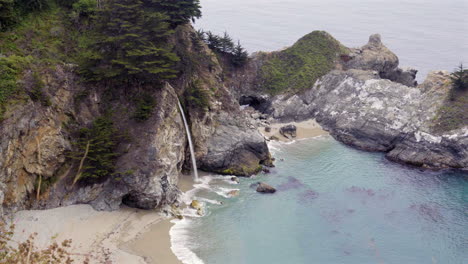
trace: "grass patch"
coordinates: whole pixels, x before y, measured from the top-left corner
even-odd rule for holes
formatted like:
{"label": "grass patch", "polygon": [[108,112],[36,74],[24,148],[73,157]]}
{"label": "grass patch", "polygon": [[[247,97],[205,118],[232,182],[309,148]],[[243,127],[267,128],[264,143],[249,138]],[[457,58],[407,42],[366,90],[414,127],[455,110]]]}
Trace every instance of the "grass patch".
{"label": "grass patch", "polygon": [[[22,77],[25,70],[30,69],[40,73],[54,68],[56,64],[72,63],[76,61],[77,54],[80,49],[79,44],[86,41],[83,36],[76,27],[70,26],[72,22],[70,20],[67,11],[58,7],[54,4],[50,4],[50,9],[43,11],[36,11],[23,16],[19,24],[9,30],[4,32],[0,32],[0,122],[9,105],[24,103],[24,100],[15,100],[15,98],[25,98],[26,90],[21,86],[19,81]],[[50,106],[50,101],[45,92],[45,86],[40,77],[36,73],[32,89],[29,93],[32,100],[41,102],[45,106]]]}
{"label": "grass patch", "polygon": [[309,88],[314,84],[316,80],[332,70],[339,55],[347,53],[347,49],[331,36],[327,33],[323,31],[315,31],[300,39],[291,47],[281,51],[263,55],[266,61],[260,69],[260,81],[265,91],[273,95],[286,92],[297,92]]}
{"label": "grass patch", "polygon": [[445,103],[438,111],[432,128],[434,132],[438,133],[442,133],[461,128],[468,125],[468,91],[458,90],[453,89],[451,92],[452,93],[449,99]]}

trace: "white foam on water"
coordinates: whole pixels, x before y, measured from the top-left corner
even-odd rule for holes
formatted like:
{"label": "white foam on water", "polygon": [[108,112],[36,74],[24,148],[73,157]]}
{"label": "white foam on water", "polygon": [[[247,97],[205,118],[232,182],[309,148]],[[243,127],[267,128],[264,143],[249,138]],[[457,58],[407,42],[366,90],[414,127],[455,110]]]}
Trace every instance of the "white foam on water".
{"label": "white foam on water", "polygon": [[224,197],[225,198],[230,198],[233,196],[229,195],[229,192],[234,191],[238,191],[241,189],[233,189],[221,187],[217,187],[219,188],[214,189],[214,192],[220,196]]}
{"label": "white foam on water", "polygon": [[[239,189],[232,189],[209,185],[214,180],[221,180],[230,183],[232,182],[229,177],[217,175],[211,175],[205,176],[199,178],[196,184],[194,184],[194,188],[182,194],[180,199],[188,206],[181,210],[181,213],[184,218],[180,220],[176,219],[170,221],[174,224],[169,233],[171,238],[171,249],[177,258],[184,264],[205,264],[191,249],[189,249],[197,246],[190,241],[190,227],[193,223],[194,219],[202,217],[198,214],[197,210],[190,208],[189,204],[195,199],[205,204],[206,203],[221,205],[222,202],[215,200],[195,196],[199,190],[209,190],[225,198],[232,198],[228,194],[230,191]],[[204,215],[206,215],[206,207],[204,204]]]}
{"label": "white foam on water", "polygon": [[190,247],[190,239],[189,228],[193,220],[185,218],[181,220],[174,220],[170,221],[175,224],[173,226],[170,230],[171,244],[171,250],[180,261],[185,264],[205,264],[194,252],[190,250],[189,245]]}
{"label": "white foam on water", "polygon": [[221,205],[222,203],[222,202],[215,200],[213,200],[205,198],[198,198],[199,201],[203,202],[217,205]]}

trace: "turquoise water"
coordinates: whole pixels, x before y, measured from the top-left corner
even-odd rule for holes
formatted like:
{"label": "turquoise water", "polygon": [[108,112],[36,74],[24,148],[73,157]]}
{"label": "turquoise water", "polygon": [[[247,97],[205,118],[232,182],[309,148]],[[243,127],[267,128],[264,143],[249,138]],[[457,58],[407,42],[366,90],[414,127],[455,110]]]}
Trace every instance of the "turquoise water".
{"label": "turquoise water", "polygon": [[[270,263],[314,263],[325,264],[354,263],[358,264],[375,263],[416,264],[421,263],[460,264],[468,262],[468,175],[454,172],[425,172],[389,162],[380,154],[363,152],[345,146],[328,137],[303,140],[292,144],[275,143],[272,147],[277,163],[271,174],[258,176],[251,179],[241,179],[240,185],[233,185],[224,180],[214,179],[209,184],[210,189],[201,189],[195,196],[221,201],[223,205],[207,203],[207,215],[201,218],[187,218],[184,227],[183,246],[191,250],[205,263],[211,264]],[[263,181],[277,188],[278,192],[271,195],[263,195],[248,187],[256,181]],[[240,189],[240,195],[232,199],[218,195],[231,189]],[[197,263],[192,259],[186,258],[185,263]]]}

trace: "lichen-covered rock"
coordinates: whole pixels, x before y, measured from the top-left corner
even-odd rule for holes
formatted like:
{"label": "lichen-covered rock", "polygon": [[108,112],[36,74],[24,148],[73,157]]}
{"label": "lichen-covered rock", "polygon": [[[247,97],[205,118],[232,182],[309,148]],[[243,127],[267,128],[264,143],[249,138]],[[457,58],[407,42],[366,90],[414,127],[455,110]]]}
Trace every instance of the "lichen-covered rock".
{"label": "lichen-covered rock", "polygon": [[397,68],[399,63],[398,57],[385,46],[381,41],[381,37],[378,33],[370,36],[368,44],[359,49],[352,49],[348,59],[344,62],[345,70],[350,69],[355,69],[376,71],[380,73],[390,72]]}
{"label": "lichen-covered rock", "polygon": [[382,44],[378,35],[370,36],[369,43],[360,49],[354,49],[349,57],[344,58],[341,66],[325,75],[305,91],[294,95],[283,94],[270,98],[272,107],[267,111],[273,119],[281,121],[298,121],[314,118],[339,141],[365,150],[388,152],[387,157],[393,160],[429,168],[467,168],[466,135],[464,128],[455,131],[435,132],[433,128],[438,110],[445,105],[451,88],[449,72],[440,71],[431,72],[423,84],[415,87],[416,70],[403,70],[398,68],[398,58]]}
{"label": "lichen-covered rock", "polygon": [[250,176],[261,171],[263,164],[267,165],[271,163],[271,157],[265,140],[255,127],[249,127],[248,123],[242,119],[237,119],[227,114],[222,115],[216,128],[215,132],[207,142],[208,153],[198,160],[200,169],[228,175],[246,176]]}

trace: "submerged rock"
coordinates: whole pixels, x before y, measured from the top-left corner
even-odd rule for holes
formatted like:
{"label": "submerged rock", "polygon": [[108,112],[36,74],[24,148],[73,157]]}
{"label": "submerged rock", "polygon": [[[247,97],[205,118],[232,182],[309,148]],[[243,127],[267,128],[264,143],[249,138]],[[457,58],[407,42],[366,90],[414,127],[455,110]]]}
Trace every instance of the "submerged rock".
{"label": "submerged rock", "polygon": [[239,183],[240,182],[238,177],[234,176],[232,178],[231,176],[231,181],[234,182]]}
{"label": "submerged rock", "polygon": [[262,193],[275,193],[276,191],[277,190],[273,187],[267,184],[262,182],[257,182],[259,183],[252,184],[251,187],[255,188],[257,192]]}
{"label": "submerged rock", "polygon": [[200,216],[203,216],[204,214],[204,209],[202,203],[201,203],[197,200],[192,200],[191,205],[190,203],[190,208],[197,210],[197,214]]}
{"label": "submerged rock", "polygon": [[233,197],[237,196],[241,193],[240,192],[239,190],[232,190],[228,192],[228,194],[227,192],[228,196]]}

